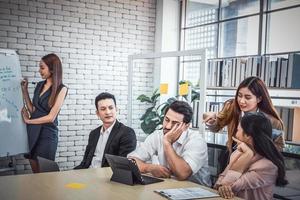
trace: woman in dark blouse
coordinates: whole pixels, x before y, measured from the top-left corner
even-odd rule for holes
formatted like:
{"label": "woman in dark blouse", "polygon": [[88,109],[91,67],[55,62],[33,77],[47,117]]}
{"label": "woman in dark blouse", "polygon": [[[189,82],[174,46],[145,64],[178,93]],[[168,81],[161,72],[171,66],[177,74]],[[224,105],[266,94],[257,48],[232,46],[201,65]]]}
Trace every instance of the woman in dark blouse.
{"label": "woman in dark blouse", "polygon": [[44,81],[38,83],[34,91],[33,101],[31,101],[28,91],[28,82],[26,79],[22,80],[21,84],[23,96],[26,104],[22,111],[23,120],[27,124],[27,128],[29,147],[30,152],[24,156],[29,159],[32,170],[35,173],[39,172],[39,167],[37,161],[37,156],[39,156],[51,160],[55,160],[55,156],[58,140],[58,123],[57,116],[63,103],[67,93],[67,87],[62,82],[62,65],[58,56],[54,54],[48,54],[41,59],[39,66],[39,73]]}

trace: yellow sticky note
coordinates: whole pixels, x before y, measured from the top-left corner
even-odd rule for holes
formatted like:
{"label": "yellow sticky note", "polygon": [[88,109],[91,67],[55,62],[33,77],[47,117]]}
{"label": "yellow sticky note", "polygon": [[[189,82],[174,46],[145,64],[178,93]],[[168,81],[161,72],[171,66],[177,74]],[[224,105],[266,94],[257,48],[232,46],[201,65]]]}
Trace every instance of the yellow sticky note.
{"label": "yellow sticky note", "polygon": [[183,83],[185,84],[180,84],[179,87],[179,95],[181,96],[189,94],[188,93],[188,83]]}
{"label": "yellow sticky note", "polygon": [[160,86],[160,94],[167,94],[168,92],[168,84],[166,83],[161,83]]}
{"label": "yellow sticky note", "polygon": [[66,184],[65,187],[72,189],[82,189],[86,187],[86,185],[85,184],[77,183],[68,183],[70,184]]}

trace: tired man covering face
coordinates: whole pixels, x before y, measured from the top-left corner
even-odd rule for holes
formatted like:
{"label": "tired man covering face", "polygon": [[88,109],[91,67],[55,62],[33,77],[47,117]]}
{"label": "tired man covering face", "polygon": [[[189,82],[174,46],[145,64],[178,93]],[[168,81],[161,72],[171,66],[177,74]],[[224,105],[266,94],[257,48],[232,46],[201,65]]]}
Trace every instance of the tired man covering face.
{"label": "tired man covering face", "polygon": [[[208,171],[208,167],[207,144],[199,133],[189,131],[189,126],[192,119],[193,112],[192,109],[188,103],[181,101],[174,101],[166,111],[163,123],[163,130],[157,131],[148,136],[145,141],[134,151],[129,154],[128,157],[134,159],[142,173],[150,173],[156,177],[167,178],[174,176],[179,180],[190,180],[205,185],[210,186],[210,179]],[[158,162],[154,161],[153,157],[158,157]]]}

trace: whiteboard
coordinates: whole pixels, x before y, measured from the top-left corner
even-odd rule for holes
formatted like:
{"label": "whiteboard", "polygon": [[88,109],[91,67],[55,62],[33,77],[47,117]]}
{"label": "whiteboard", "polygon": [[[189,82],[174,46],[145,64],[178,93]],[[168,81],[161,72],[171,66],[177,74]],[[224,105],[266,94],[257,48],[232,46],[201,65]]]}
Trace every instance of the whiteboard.
{"label": "whiteboard", "polygon": [[20,83],[21,79],[22,79],[19,58],[16,52],[12,50],[4,49],[0,49],[0,157],[7,156],[15,155],[28,152],[28,142],[27,135],[26,126],[23,121],[21,114],[21,110],[23,106],[23,101]]}

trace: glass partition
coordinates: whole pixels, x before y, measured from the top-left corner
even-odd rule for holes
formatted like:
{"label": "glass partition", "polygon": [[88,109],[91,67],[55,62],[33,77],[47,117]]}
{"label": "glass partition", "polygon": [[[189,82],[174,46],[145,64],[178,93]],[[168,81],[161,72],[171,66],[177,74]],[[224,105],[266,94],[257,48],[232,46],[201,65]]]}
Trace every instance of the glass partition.
{"label": "glass partition", "polygon": [[[128,78],[129,82],[128,87],[128,125],[132,127],[136,132],[137,136],[143,137],[161,128],[164,115],[164,109],[170,102],[170,98],[175,98],[189,102],[192,107],[191,96],[191,88],[189,88],[189,95],[180,95],[179,90],[179,82],[185,79],[191,79],[186,81],[190,81],[199,83],[201,92],[205,95],[206,80],[205,76],[206,72],[206,49],[199,49],[201,50],[196,50],[173,52],[169,52],[146,54],[129,56],[129,71]],[[198,101],[201,106],[197,106],[198,110],[194,110],[196,118],[193,120],[200,120],[197,116],[202,116],[205,106],[204,107],[205,97],[199,99],[198,95]],[[195,68],[191,70],[190,66],[183,62],[185,60],[189,60],[193,64]],[[178,76],[180,70],[186,71],[186,76]],[[192,74],[196,76],[191,76]]]}

